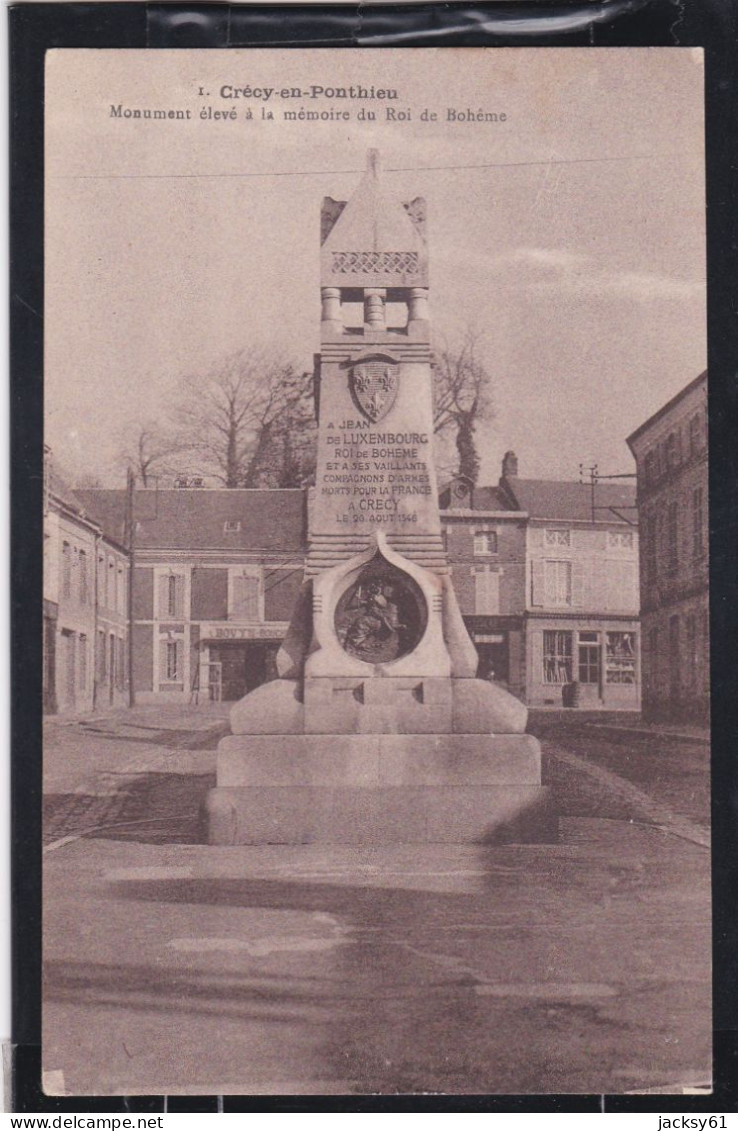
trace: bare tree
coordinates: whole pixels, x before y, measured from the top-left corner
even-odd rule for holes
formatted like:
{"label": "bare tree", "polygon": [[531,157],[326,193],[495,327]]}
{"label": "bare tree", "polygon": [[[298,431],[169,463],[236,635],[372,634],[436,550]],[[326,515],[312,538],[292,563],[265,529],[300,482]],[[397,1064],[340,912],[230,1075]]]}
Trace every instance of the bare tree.
{"label": "bare tree", "polygon": [[132,472],[138,482],[144,487],[149,486],[156,471],[164,475],[171,472],[170,461],[180,452],[177,440],[170,435],[166,425],[156,425],[151,422],[138,426],[132,431],[128,441],[121,450],[117,460],[119,466]]}
{"label": "bare tree", "polygon": [[476,448],[475,435],[477,424],[493,417],[491,374],[481,355],[480,335],[468,329],[458,348],[445,343],[437,350],[434,371],[434,430],[437,435],[444,438],[453,436],[456,449],[457,472],[476,483],[481,462]]}
{"label": "bare tree", "polygon": [[295,461],[294,454],[301,429],[309,431],[312,421],[311,390],[309,375],[299,372],[291,362],[266,349],[251,349],[231,354],[204,376],[197,375],[186,378],[181,389],[181,398],[173,414],[177,427],[178,453],[177,462],[181,470],[215,479],[225,487],[285,486],[300,475],[301,461]]}

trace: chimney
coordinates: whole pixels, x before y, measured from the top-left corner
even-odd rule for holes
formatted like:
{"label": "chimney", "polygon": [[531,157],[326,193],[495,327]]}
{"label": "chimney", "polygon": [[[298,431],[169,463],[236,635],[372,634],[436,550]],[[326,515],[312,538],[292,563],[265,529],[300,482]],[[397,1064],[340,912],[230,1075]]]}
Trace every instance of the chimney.
{"label": "chimney", "polygon": [[502,463],[502,478],[506,479],[518,477],[518,460],[514,451],[510,450],[505,453]]}

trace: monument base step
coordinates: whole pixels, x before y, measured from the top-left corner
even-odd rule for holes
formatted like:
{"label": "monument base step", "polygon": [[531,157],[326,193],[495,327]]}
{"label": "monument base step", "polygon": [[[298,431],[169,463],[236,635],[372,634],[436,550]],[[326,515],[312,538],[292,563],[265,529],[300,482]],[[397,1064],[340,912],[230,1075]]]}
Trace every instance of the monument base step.
{"label": "monument base step", "polygon": [[388,787],[275,786],[219,787],[210,791],[204,808],[208,843],[213,845],[318,844],[345,844],[368,845],[445,843],[449,844],[550,843],[557,839],[557,821],[549,788],[537,785],[402,786]]}

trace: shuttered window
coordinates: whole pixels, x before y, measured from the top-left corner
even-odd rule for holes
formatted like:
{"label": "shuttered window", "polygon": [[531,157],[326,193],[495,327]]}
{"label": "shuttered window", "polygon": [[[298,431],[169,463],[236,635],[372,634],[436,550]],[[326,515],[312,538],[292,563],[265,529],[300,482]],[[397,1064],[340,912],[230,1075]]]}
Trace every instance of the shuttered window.
{"label": "shuttered window", "polygon": [[78,652],[79,656],[78,669],[78,675],[79,689],[85,692],[87,685],[87,636],[81,633],[78,639]]}
{"label": "shuttered window", "polygon": [[606,600],[605,607],[609,610],[619,610],[634,609],[637,604],[636,579],[636,562],[629,561],[607,560],[606,565]]}
{"label": "shuttered window", "polygon": [[78,559],[79,565],[79,599],[81,604],[88,604],[88,589],[89,591],[88,579],[87,556],[85,550],[80,550]]}
{"label": "shuttered window", "polygon": [[547,606],[570,606],[572,602],[572,561],[548,560],[544,563],[545,587],[545,602]]}
{"label": "shuttered window", "polygon": [[182,639],[171,640],[163,639],[160,643],[160,682],[165,683],[177,683],[183,681],[183,665],[184,643]]}
{"label": "shuttered window", "polygon": [[160,576],[158,594],[158,613],[159,619],[171,618],[180,620],[183,616],[184,576],[180,574],[168,574]]}
{"label": "shuttered window", "polygon": [[64,597],[71,597],[71,581],[72,559],[71,545],[67,542],[64,542],[62,548],[62,593]]}
{"label": "shuttered window", "polygon": [[475,587],[475,615],[495,615],[499,613],[499,572],[483,568],[477,568],[474,575]]}
{"label": "shuttered window", "polygon": [[260,578],[256,575],[242,574],[232,577],[232,602],[231,619],[247,621],[260,621]]}

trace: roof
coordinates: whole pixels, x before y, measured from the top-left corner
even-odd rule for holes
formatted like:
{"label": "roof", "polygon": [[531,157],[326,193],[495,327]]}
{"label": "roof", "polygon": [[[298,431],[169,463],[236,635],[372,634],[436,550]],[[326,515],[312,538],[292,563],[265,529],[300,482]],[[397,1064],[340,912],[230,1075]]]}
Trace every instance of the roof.
{"label": "roof", "polygon": [[645,421],[633,432],[627,437],[626,441],[630,447],[632,442],[643,434],[646,430],[660,419],[665,416],[685,397],[702,383],[707,383],[707,371],[703,371]]}
{"label": "roof", "polygon": [[473,510],[491,511],[511,510],[510,502],[503,491],[498,486],[477,486],[473,492]]}
{"label": "roof", "polygon": [[[306,514],[305,491],[298,489],[182,489],[141,489],[135,493],[134,512],[137,525],[135,546],[139,549],[173,549],[193,551],[210,549],[239,550],[304,551]],[[125,526],[126,490],[89,489],[77,491],[78,496],[90,515],[100,523],[106,536],[119,543],[123,543]],[[233,527],[227,531],[226,523]]]}
{"label": "roof", "polygon": [[[564,481],[533,480],[508,477],[504,481],[512,500],[533,519],[546,519],[554,521],[592,521],[592,490],[590,484]],[[595,521],[635,521],[636,485],[601,482],[595,486]],[[610,508],[623,511],[625,518],[613,512]]]}
{"label": "roof", "polygon": [[[475,486],[467,476],[458,475],[441,485],[439,492],[439,504],[442,515],[451,516],[460,512],[482,511],[487,512],[512,511],[516,509],[511,503],[509,496],[497,485]],[[454,494],[455,485],[461,486],[463,493]]]}
{"label": "roof", "polygon": [[66,479],[59,471],[55,464],[51,462],[48,472],[49,477],[48,484],[49,495],[66,510],[77,516],[83,521],[88,518],[87,511],[77,492],[73,491]]}
{"label": "roof", "polygon": [[365,172],[351,198],[345,203],[326,198],[322,212],[321,278],[324,284],[342,287],[383,287],[427,286],[427,249],[423,233],[424,202],[419,198],[405,205],[384,184],[380,175],[378,151],[370,148]]}

